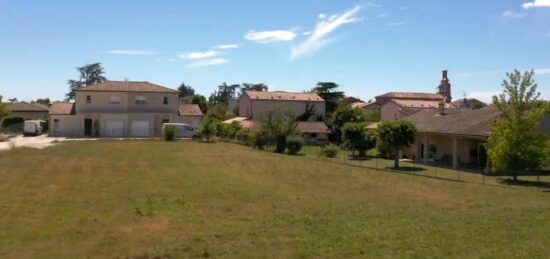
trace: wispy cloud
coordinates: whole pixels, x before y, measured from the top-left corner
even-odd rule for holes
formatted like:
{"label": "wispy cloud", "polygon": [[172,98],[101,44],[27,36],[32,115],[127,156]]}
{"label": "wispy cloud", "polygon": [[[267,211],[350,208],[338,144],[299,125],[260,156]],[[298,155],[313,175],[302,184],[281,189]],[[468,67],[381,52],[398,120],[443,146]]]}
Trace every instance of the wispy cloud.
{"label": "wispy cloud", "polygon": [[230,60],[223,58],[217,58],[213,59],[203,60],[191,63],[185,66],[188,68],[192,68],[203,67],[219,65],[223,64],[230,63]]}
{"label": "wispy cloud", "polygon": [[114,50],[109,50],[104,52],[105,54],[114,55],[119,55],[138,56],[142,56],[153,55],[157,52],[145,50],[127,49],[116,49]]}
{"label": "wispy cloud", "polygon": [[501,15],[506,18],[515,19],[520,19],[525,17],[525,14],[523,13],[519,13],[511,11],[504,11]]}
{"label": "wispy cloud", "polygon": [[249,31],[244,37],[246,40],[260,42],[265,43],[277,41],[289,41],[293,40],[296,36],[296,35],[293,31],[287,30],[273,30],[271,31]]}
{"label": "wispy cloud", "polygon": [[336,14],[329,17],[325,15],[319,15],[320,20],[311,34],[305,41],[298,45],[292,48],[290,57],[292,61],[304,55],[312,53],[334,41],[334,39],[327,39],[327,36],[341,26],[346,24],[358,22],[362,20],[362,18],[356,16],[361,9],[360,5],[355,7],[341,14]]}
{"label": "wispy cloud", "polygon": [[535,8],[550,7],[550,0],[535,0],[532,2],[527,2],[522,4],[522,8],[526,9]]}
{"label": "wispy cloud", "polygon": [[230,49],[237,48],[240,46],[237,44],[222,44],[220,45],[214,46],[213,49]]}
{"label": "wispy cloud", "polygon": [[392,26],[399,26],[404,25],[408,23],[407,21],[401,21],[397,22],[390,22],[385,25]]}
{"label": "wispy cloud", "polygon": [[185,53],[178,56],[181,59],[188,59],[192,60],[199,59],[211,58],[219,55],[220,53],[220,52],[213,50],[207,50],[209,51],[201,52],[195,52]]}

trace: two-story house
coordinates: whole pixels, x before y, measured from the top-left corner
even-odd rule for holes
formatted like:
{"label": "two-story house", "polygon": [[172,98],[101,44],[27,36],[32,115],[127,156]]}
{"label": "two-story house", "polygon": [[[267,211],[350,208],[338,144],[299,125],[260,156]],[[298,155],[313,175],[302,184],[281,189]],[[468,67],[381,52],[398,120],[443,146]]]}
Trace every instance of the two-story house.
{"label": "two-story house", "polygon": [[185,107],[179,102],[177,90],[146,82],[124,81],[109,81],[81,88],[75,91],[75,103],[54,102],[49,112],[50,120],[50,134],[54,136],[75,137],[150,137],[162,135],[162,124],[169,122],[182,122],[197,121],[195,119],[179,112],[182,111],[194,111],[193,116],[198,116],[193,108]]}
{"label": "two-story house", "polygon": [[261,121],[265,113],[273,110],[288,111],[297,116],[303,115],[308,110],[312,111],[312,116],[310,116],[309,121],[301,121],[297,122],[297,131],[303,135],[308,142],[313,143],[323,143],[328,141],[329,128],[322,121],[325,117],[325,111],[326,107],[325,102],[320,96],[314,93],[302,93],[275,91],[271,92],[255,91],[245,91],[240,97],[238,101],[239,111],[239,116],[223,122],[230,123],[237,120],[244,129],[251,130],[259,130],[261,127]]}

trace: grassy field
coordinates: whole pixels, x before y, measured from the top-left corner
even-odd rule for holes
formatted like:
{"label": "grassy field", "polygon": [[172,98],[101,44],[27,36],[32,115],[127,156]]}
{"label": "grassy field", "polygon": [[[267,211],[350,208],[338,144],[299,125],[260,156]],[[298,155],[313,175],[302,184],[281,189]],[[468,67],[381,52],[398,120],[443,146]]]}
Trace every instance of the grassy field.
{"label": "grassy field", "polygon": [[258,258],[297,257],[362,257],[543,258],[550,254],[550,193],[531,188],[482,185],[389,172],[309,159],[304,156],[289,156],[257,151],[248,147],[225,143],[203,144],[186,141],[170,142],[144,140],[140,141],[100,141],[68,142],[42,150],[20,149],[0,153],[0,258],[149,257],[159,256],[186,257],[249,257]]}

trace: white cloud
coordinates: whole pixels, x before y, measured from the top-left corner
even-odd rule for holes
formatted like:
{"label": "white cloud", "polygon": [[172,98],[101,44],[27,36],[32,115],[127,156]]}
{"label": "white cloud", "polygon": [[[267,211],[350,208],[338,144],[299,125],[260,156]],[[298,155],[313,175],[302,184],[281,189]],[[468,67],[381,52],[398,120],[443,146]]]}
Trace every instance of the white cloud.
{"label": "white cloud", "polygon": [[399,26],[404,25],[408,23],[407,21],[401,21],[397,22],[390,22],[386,24],[389,26]]}
{"label": "white cloud", "polygon": [[200,59],[211,58],[219,55],[220,53],[220,52],[213,50],[207,50],[209,51],[201,52],[193,52],[182,54],[178,56],[181,59],[189,59],[193,60],[196,59]]}
{"label": "white cloud", "polygon": [[240,46],[237,44],[223,44],[215,46],[212,48],[217,49],[230,49],[237,48]]}
{"label": "white cloud", "polygon": [[325,19],[326,17],[327,16],[323,13],[320,13],[318,16],[319,19]]}
{"label": "white cloud", "polygon": [[190,64],[186,65],[187,68],[191,68],[202,67],[219,65],[223,64],[230,63],[230,60],[223,58],[214,58],[216,59],[211,59],[198,61]]}
{"label": "white cloud", "polygon": [[535,0],[532,2],[527,2],[522,4],[522,8],[527,9],[533,8],[550,7],[550,0]]}
{"label": "white cloud", "polygon": [[518,19],[526,17],[524,13],[518,13],[511,11],[504,11],[501,15],[504,17],[514,19]]}
{"label": "white cloud", "polygon": [[545,75],[550,74],[550,68],[542,68],[538,69],[534,69],[535,75]]}
{"label": "white cloud", "polygon": [[289,41],[293,40],[296,36],[296,35],[293,31],[287,30],[274,30],[270,31],[250,31],[243,37],[247,40],[260,42],[265,43],[277,41]]}
{"label": "white cloud", "polygon": [[335,40],[326,38],[329,34],[341,26],[345,24],[351,23],[358,22],[362,20],[362,18],[357,17],[357,13],[360,11],[361,7],[356,5],[355,7],[341,14],[332,15],[328,18],[325,17],[320,19],[315,28],[309,37],[303,42],[297,46],[292,48],[290,57],[292,61],[303,55],[312,53]]}
{"label": "white cloud", "polygon": [[155,52],[146,50],[126,49],[114,49],[116,50],[111,50],[103,52],[106,54],[115,55],[119,55],[138,56],[142,56],[151,55],[155,54]]}

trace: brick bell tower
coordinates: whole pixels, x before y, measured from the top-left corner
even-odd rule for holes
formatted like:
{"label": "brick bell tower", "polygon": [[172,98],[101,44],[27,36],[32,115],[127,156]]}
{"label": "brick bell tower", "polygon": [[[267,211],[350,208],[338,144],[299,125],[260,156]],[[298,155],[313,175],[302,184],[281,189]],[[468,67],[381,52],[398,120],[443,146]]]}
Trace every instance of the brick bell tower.
{"label": "brick bell tower", "polygon": [[441,82],[439,86],[439,92],[437,92],[443,96],[444,96],[445,100],[443,100],[447,103],[450,103],[452,99],[451,94],[451,85],[447,75],[447,70],[442,70],[442,77]]}

